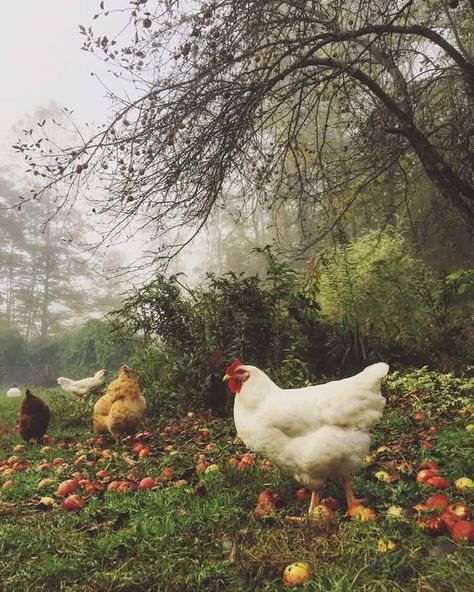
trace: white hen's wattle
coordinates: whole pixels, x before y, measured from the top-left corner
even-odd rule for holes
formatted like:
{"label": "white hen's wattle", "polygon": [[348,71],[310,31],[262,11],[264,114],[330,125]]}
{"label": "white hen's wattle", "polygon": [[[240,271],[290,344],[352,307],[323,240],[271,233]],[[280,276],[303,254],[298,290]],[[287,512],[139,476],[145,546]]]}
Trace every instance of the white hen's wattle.
{"label": "white hen's wattle", "polygon": [[263,455],[304,485],[317,491],[330,476],[349,478],[350,474],[362,466],[364,457],[369,450],[370,440],[368,429],[381,418],[385,404],[380,388],[382,378],[387,374],[389,367],[384,363],[376,363],[352,377],[319,385],[296,389],[281,389],[263,372],[254,366],[240,365],[249,375],[235,396],[234,417],[238,435],[248,447]]}

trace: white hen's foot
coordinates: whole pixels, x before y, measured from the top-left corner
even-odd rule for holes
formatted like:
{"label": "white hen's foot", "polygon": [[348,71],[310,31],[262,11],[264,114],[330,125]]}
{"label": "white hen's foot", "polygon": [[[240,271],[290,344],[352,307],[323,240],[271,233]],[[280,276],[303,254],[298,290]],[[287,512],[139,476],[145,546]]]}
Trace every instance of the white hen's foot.
{"label": "white hen's foot", "polygon": [[360,499],[355,497],[352,489],[351,481],[349,477],[343,477],[342,480],[345,494],[348,508],[350,508],[354,506],[363,504],[365,501],[364,499]]}
{"label": "white hen's foot", "polygon": [[318,491],[313,490],[312,492],[309,509],[308,510],[309,515],[311,515],[314,509],[320,502],[320,492]]}

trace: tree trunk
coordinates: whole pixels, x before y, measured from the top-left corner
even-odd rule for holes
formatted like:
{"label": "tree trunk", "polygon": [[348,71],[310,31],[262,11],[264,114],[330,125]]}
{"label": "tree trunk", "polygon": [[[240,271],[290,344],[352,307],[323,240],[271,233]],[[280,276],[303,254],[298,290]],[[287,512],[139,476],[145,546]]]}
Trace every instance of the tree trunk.
{"label": "tree trunk", "polygon": [[45,231],[45,241],[46,245],[45,254],[45,265],[43,285],[43,300],[41,310],[41,321],[40,334],[41,338],[46,338],[49,330],[49,316],[50,294],[50,281],[51,269],[50,260],[51,256],[50,247],[50,230],[48,225]]}
{"label": "tree trunk", "polygon": [[416,152],[428,176],[440,193],[454,205],[463,218],[470,233],[474,233],[474,188],[461,178],[443,158],[422,132],[416,128],[411,128],[404,133]]}

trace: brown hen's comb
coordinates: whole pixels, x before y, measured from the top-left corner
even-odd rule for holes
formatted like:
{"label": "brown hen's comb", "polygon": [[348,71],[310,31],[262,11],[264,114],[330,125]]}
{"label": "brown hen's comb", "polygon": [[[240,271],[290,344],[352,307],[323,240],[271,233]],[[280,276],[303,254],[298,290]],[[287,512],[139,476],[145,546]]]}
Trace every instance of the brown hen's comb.
{"label": "brown hen's comb", "polygon": [[241,362],[239,358],[235,358],[232,362],[230,366],[226,369],[226,374],[229,374],[227,375],[232,376],[234,372],[241,364]]}

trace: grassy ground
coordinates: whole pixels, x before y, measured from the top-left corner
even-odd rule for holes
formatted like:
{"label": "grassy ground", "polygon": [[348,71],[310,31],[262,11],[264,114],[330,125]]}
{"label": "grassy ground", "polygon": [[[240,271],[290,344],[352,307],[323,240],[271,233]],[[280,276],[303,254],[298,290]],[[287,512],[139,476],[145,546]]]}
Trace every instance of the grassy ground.
{"label": "grassy ground", "polygon": [[[49,431],[51,441],[47,448],[29,446],[14,453],[14,446],[21,442],[14,429],[20,400],[0,397],[0,467],[13,454],[26,461],[13,470],[0,473],[0,484],[12,480],[13,486],[0,489],[0,589],[9,592],[55,591],[81,592],[92,591],[276,591],[285,589],[281,576],[285,566],[296,561],[308,561],[314,574],[303,589],[315,592],[467,592],[472,589],[473,546],[452,543],[448,536],[433,538],[418,528],[412,506],[432,493],[427,486],[415,483],[415,473],[423,459],[432,458],[451,482],[461,476],[474,477],[473,434],[464,428],[474,421],[464,395],[450,394],[441,404],[434,390],[417,390],[403,384],[389,393],[389,405],[382,423],[373,433],[373,451],[366,468],[354,478],[354,488],[379,515],[375,522],[348,521],[341,509],[329,523],[289,522],[284,517],[305,515],[307,503],[294,498],[298,485],[274,469],[264,471],[257,457],[255,466],[242,470],[228,464],[229,458],[241,458],[247,451],[235,438],[232,419],[208,421],[200,417],[186,417],[170,425],[166,432],[142,437],[141,442],[152,454],[140,457],[132,450],[135,440],[120,445],[94,440],[86,419],[91,412],[52,391],[37,392],[52,406],[54,418]],[[54,494],[58,484],[79,470],[91,482],[108,484],[114,480],[133,480],[152,475],[158,483],[157,489],[123,492],[98,490],[88,495],[81,491],[86,503],[80,513],[66,512],[61,508],[62,499]],[[271,517],[257,518],[254,511],[259,493],[267,486],[281,494],[282,505]],[[406,508],[408,518],[388,519],[385,511],[393,504]],[[216,472],[196,472],[198,460],[220,465]],[[339,483],[330,483],[324,493],[344,501]],[[473,501],[453,488],[446,492],[454,500]],[[374,475],[382,470],[390,475],[390,484],[379,480]],[[53,497],[53,508],[40,503],[40,496]],[[414,420],[415,410],[427,412],[426,419]],[[53,482],[39,490],[37,483],[47,477]],[[95,474],[102,469],[108,472],[100,480]],[[395,548],[385,550],[390,541]]]}

